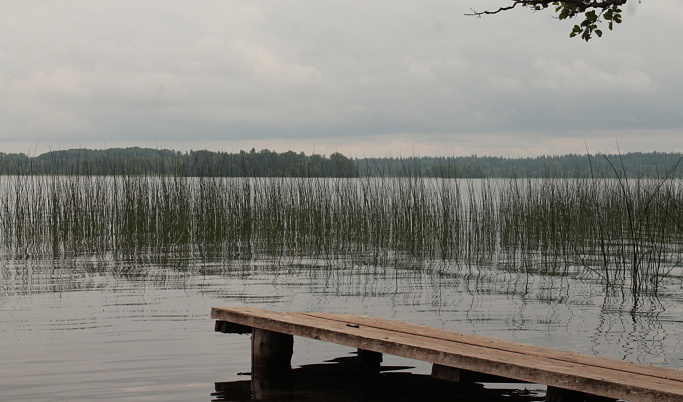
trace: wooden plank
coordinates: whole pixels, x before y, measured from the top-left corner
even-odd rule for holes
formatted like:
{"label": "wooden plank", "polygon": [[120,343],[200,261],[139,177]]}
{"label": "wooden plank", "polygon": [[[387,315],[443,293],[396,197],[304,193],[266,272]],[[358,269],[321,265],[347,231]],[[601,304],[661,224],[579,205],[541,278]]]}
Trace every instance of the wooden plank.
{"label": "wooden plank", "polygon": [[[417,359],[428,360],[430,359],[426,359],[422,358],[419,356],[406,355],[406,357],[419,358]],[[351,329],[359,325],[350,324],[351,325]],[[344,342],[339,342],[344,344],[348,344],[350,343]],[[395,353],[393,354],[397,354],[401,355],[401,353]],[[393,353],[390,351],[388,351],[388,353]],[[484,370],[480,370],[485,372],[487,372]],[[556,366],[557,366],[557,364],[553,364]],[[345,325],[349,325],[349,324],[345,324]],[[576,372],[576,370],[573,371]],[[330,340],[333,341],[335,340]],[[501,353],[496,353],[499,354]],[[305,336],[304,334],[303,336]],[[633,399],[632,397],[631,399]]]}
{"label": "wooden plank", "polygon": [[658,378],[668,379],[683,382],[683,370],[674,369],[612,359],[573,352],[519,343],[481,336],[440,329],[426,326],[367,316],[329,313],[304,313],[311,316],[368,327],[372,327],[410,334],[414,334],[432,338],[485,347],[497,350],[503,350],[542,357],[550,359],[571,362],[594,367],[599,367],[638,374],[643,374]]}
{"label": "wooden plank", "polygon": [[553,387],[578,391],[607,397],[624,399],[634,402],[680,402],[683,397],[683,382],[667,378],[655,377],[630,371],[623,371],[599,365],[588,366],[579,362],[548,358],[549,349],[526,353],[522,344],[518,344],[512,349],[498,347],[495,339],[479,337],[482,344],[455,341],[451,338],[443,339],[445,334],[441,332],[436,338],[432,336],[433,328],[409,325],[387,320],[383,324],[397,327],[393,329],[367,325],[355,319],[359,316],[324,316],[317,314],[289,313],[274,312],[251,308],[219,309],[213,308],[212,318],[233,322],[257,328],[331,342],[380,353],[386,353],[448,366],[525,381],[545,384]]}

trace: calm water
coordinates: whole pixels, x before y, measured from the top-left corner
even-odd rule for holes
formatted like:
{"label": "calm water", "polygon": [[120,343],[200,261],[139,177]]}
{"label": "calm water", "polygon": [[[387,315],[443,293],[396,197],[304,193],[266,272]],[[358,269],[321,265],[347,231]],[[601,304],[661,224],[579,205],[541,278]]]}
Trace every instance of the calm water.
{"label": "calm water", "polygon": [[[570,265],[543,275],[532,266],[497,260],[495,247],[482,248],[486,258],[459,263],[440,259],[430,248],[419,260],[399,247],[414,246],[411,236],[417,228],[430,240],[438,218],[430,223],[403,216],[396,224],[392,217],[414,204],[390,205],[381,198],[395,190],[407,192],[396,203],[416,199],[409,192],[417,182],[367,182],[374,197],[357,212],[353,203],[346,204],[344,197],[356,193],[356,184],[346,188],[347,181],[297,181],[293,188],[317,210],[298,210],[299,199],[282,195],[276,181],[256,181],[257,187],[246,186],[246,197],[239,198],[242,180],[232,187],[208,187],[208,197],[229,190],[237,198],[226,215],[221,203],[186,215],[189,206],[199,207],[195,186],[186,191],[182,180],[170,179],[179,188],[158,199],[160,179],[132,179],[131,183],[100,179],[38,177],[34,180],[0,179],[2,212],[3,236],[0,261],[0,400],[17,401],[77,400],[148,400],[209,401],[222,398],[218,390],[229,389],[235,400],[248,400],[250,337],[215,333],[210,315],[211,306],[250,306],[283,311],[321,311],[370,315],[492,337],[625,360],[683,369],[683,291],[678,264],[675,278],[663,279],[656,298],[643,291],[636,299],[624,285],[607,290],[598,279]],[[328,360],[350,356],[351,348],[296,338],[293,365],[309,368]],[[412,366],[397,373],[398,381],[387,375],[387,384],[410,384],[430,372],[429,364],[385,355],[384,366]],[[350,388],[343,383],[322,397],[318,392],[307,400],[346,400],[335,396]],[[349,217],[364,230],[335,232]],[[234,225],[237,236],[205,231],[225,228],[219,219]],[[222,237],[227,249],[214,249],[201,242]],[[250,220],[249,207],[261,212],[261,220]],[[438,193],[419,190],[423,202]],[[542,395],[543,387],[530,385],[531,395]],[[386,226],[368,224],[366,213]],[[325,198],[337,186],[347,191]],[[405,232],[384,233],[385,228],[398,228]],[[424,246],[418,243],[412,255],[418,255]],[[376,395],[366,395],[365,400],[383,400]],[[283,400],[302,400],[298,393]],[[129,183],[133,192],[120,194]],[[104,203],[92,202],[103,193]],[[335,210],[354,214],[337,216]],[[235,207],[242,216],[231,215]]]}
{"label": "calm water", "polygon": [[[214,259],[170,258],[163,265],[141,258],[131,262],[82,257],[53,261],[4,259],[1,266],[0,315],[0,399],[9,401],[78,400],[212,400],[217,384],[249,380],[239,373],[249,372],[249,336],[214,333],[209,313],[211,306],[251,306],[286,311],[324,311],[374,315],[475,334],[683,369],[682,326],[683,301],[680,284],[669,284],[658,299],[641,300],[635,313],[632,299],[618,294],[606,296],[600,284],[572,279],[507,274],[490,271],[477,273],[440,263],[420,269],[408,263],[397,267],[360,266],[344,260],[327,261],[299,259],[285,262],[266,258],[237,262]],[[348,355],[352,349],[296,337],[293,366],[313,364]],[[429,364],[386,356],[384,364],[414,366],[411,373],[429,373]]]}

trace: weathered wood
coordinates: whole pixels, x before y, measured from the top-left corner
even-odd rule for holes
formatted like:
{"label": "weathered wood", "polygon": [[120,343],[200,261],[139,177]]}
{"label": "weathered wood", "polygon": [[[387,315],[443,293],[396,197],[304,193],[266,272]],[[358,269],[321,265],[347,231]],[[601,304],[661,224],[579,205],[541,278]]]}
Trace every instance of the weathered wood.
{"label": "weathered wood", "polygon": [[253,328],[251,342],[252,340],[252,368],[251,375],[252,391],[255,399],[259,400],[268,399],[271,392],[280,389],[283,385],[285,380],[285,376],[291,368],[291,358],[293,354],[293,336],[291,335],[270,331],[258,328]]}
{"label": "weathered wood", "polygon": [[253,328],[252,333],[252,367],[262,368],[266,368],[272,371],[281,371],[291,369],[291,359],[293,352],[293,335],[280,333],[258,328]]}
{"label": "weathered wood", "polygon": [[503,341],[411,324],[363,316],[316,313],[283,313],[251,308],[236,308],[228,309],[212,308],[212,318],[286,334],[306,337],[336,343],[374,352],[391,354],[461,369],[529,382],[545,384],[551,387],[637,402],[679,402],[683,400],[683,371],[637,364]]}
{"label": "weathered wood", "polygon": [[576,363],[584,365],[648,375],[655,377],[671,379],[677,381],[683,381],[683,370],[667,369],[660,367],[605,358],[573,352],[502,340],[419,325],[380,318],[357,315],[322,313],[304,313],[311,316],[342,322],[352,322],[356,325],[383,329],[410,334],[422,335],[430,338],[439,339],[489,348],[493,350],[505,350],[531,356],[537,356],[551,359]]}
{"label": "weathered wood", "polygon": [[458,368],[450,367],[437,364],[432,364],[431,376],[438,379],[454,382],[458,382],[458,383],[462,381],[461,376],[463,370]]}
{"label": "weathered wood", "polygon": [[217,332],[228,333],[245,334],[249,334],[253,331],[251,327],[226,321],[216,320],[215,325],[215,331]]}

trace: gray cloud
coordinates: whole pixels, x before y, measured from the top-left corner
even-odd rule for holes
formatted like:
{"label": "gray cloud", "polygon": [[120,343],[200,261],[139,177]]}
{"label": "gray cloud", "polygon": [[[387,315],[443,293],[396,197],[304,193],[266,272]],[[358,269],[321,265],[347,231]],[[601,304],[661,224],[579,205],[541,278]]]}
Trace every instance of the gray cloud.
{"label": "gray cloud", "polygon": [[[520,10],[481,19],[463,16],[475,2],[425,1],[398,4],[388,0],[371,2],[313,1],[114,1],[28,1],[4,3],[0,24],[0,151],[25,151],[36,142],[48,147],[150,145],[185,149],[202,147],[230,150],[252,144],[311,152],[315,147],[342,151],[401,152],[407,148],[442,153],[510,153],[519,154],[560,153],[592,143],[598,146],[621,139],[633,149],[649,150],[658,142],[647,138],[658,135],[672,142],[664,151],[683,145],[674,133],[682,127],[683,79],[679,76],[683,62],[673,39],[683,35],[683,3],[667,0],[630,5],[622,26],[589,43],[567,38],[572,24],[551,18],[551,14]],[[476,7],[496,7],[502,0],[476,1]]]}

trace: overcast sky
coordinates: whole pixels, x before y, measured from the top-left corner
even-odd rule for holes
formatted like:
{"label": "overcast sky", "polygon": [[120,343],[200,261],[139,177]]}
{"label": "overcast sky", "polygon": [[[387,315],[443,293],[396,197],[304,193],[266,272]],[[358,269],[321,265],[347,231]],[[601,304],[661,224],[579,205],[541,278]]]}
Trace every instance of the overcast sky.
{"label": "overcast sky", "polygon": [[128,147],[135,146],[182,150],[199,149],[233,152],[250,148],[329,154],[336,151],[352,156],[467,155],[525,156],[593,152],[664,151],[683,151],[683,0],[628,0],[622,24],[589,43],[568,36],[575,21],[558,21],[550,11],[533,13],[523,8],[484,18],[466,17],[465,13],[509,4],[509,0],[352,0],[194,1],[156,0],[77,1],[0,0],[0,152],[41,153],[51,149]]}

